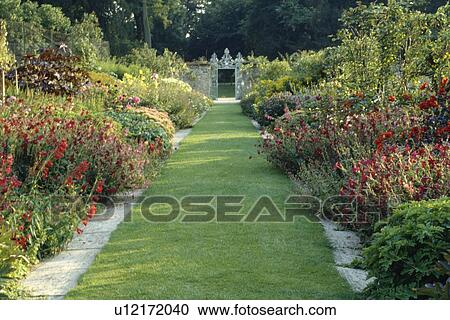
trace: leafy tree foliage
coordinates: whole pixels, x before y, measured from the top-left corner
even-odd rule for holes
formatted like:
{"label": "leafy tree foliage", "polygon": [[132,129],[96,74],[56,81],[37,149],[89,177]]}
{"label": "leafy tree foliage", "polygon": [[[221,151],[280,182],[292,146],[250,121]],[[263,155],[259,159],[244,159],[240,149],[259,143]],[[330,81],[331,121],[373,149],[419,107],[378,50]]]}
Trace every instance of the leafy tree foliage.
{"label": "leafy tree foliage", "polygon": [[[52,29],[58,32],[67,30],[69,18],[73,24],[83,20],[85,14],[95,13],[106,40],[110,42],[111,54],[122,56],[128,54],[133,48],[142,47],[143,42],[162,53],[165,48],[178,52],[191,59],[210,55],[212,51],[221,52],[226,46],[234,53],[240,51],[244,54],[264,55],[273,58],[282,54],[295,52],[299,50],[316,50],[329,46],[333,43],[331,37],[343,26],[339,19],[344,11],[356,6],[358,2],[365,4],[375,2],[380,4],[392,2],[424,12],[434,12],[448,0],[386,0],[382,1],[368,0],[359,1],[355,0],[213,0],[109,0],[99,1],[77,0],[38,0],[34,1],[0,0],[1,7],[7,9],[0,12],[0,18],[22,21],[33,21],[43,26],[45,30]],[[37,47],[43,41],[36,35],[30,34]],[[53,5],[37,7],[36,3]],[[14,32],[9,33],[14,38]]]}

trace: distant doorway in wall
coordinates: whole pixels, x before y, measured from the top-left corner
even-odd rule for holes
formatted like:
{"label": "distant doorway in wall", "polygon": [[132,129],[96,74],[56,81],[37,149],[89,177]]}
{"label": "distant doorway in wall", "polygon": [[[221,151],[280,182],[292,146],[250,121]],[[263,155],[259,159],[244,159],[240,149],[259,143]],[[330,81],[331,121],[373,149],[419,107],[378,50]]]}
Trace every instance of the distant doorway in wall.
{"label": "distant doorway in wall", "polygon": [[236,73],[235,69],[219,69],[218,72],[218,94],[219,98],[234,98],[236,94],[235,89],[235,79]]}

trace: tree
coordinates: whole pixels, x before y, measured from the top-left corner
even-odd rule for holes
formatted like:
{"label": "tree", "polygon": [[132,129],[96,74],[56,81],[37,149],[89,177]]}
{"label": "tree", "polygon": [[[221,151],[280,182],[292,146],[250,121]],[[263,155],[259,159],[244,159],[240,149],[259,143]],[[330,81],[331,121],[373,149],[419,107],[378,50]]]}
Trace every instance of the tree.
{"label": "tree", "polygon": [[231,0],[218,0],[212,2],[206,6],[204,12],[198,16],[199,20],[195,25],[190,34],[190,42],[189,57],[193,58],[201,56],[210,56],[215,50],[218,54],[222,53],[225,48],[229,48],[234,55],[239,51],[246,52],[245,36],[242,27],[242,23],[246,17],[250,0],[243,0],[239,1]]}

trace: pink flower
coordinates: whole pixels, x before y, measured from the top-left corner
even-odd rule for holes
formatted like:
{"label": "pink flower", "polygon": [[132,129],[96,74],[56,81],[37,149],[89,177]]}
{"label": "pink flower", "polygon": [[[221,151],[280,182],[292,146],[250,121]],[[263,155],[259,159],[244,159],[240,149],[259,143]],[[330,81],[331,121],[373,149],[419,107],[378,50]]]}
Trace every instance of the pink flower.
{"label": "pink flower", "polygon": [[139,97],[135,97],[132,99],[133,103],[138,104],[139,104],[141,100]]}

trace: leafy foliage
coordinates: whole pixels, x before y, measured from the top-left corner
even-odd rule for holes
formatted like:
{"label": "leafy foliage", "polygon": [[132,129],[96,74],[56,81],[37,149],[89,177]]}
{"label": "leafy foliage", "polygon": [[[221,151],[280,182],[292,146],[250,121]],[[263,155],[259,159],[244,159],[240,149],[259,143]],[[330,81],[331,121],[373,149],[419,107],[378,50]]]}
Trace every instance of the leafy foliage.
{"label": "leafy foliage", "polygon": [[447,280],[443,283],[438,282],[432,283],[428,283],[422,288],[416,290],[417,294],[421,296],[426,296],[435,299],[450,300],[450,253],[449,251],[444,254],[444,260],[438,261],[436,271],[441,275],[444,280],[447,276]]}
{"label": "leafy foliage", "polygon": [[[19,86],[24,89],[35,89],[46,93],[50,93],[58,95],[72,95],[81,91],[88,82],[89,79],[87,73],[81,68],[78,65],[80,61],[78,57],[70,55],[64,52],[64,48],[58,49],[46,49],[40,54],[35,56],[31,55],[24,57],[22,64],[17,68],[17,72],[19,80]],[[13,80],[15,76],[15,72],[8,73],[8,78]]]}
{"label": "leafy foliage", "polygon": [[106,51],[103,45],[103,33],[99,26],[98,18],[93,14],[89,14],[84,16],[82,21],[78,24],[76,24],[71,28],[69,36],[69,45],[75,55],[79,56],[84,64],[92,67],[99,59],[107,56],[110,53]]}
{"label": "leafy foliage", "polygon": [[298,97],[293,95],[290,93],[280,93],[282,94],[277,94],[262,102],[257,106],[257,120],[259,124],[263,126],[267,126],[274,122],[278,118],[289,111],[293,111],[299,108],[300,102]]}
{"label": "leafy foliage", "polygon": [[374,236],[370,244],[364,251],[364,263],[368,270],[370,275],[376,277],[375,281],[367,290],[368,296],[374,298],[413,298],[418,297],[412,288],[421,287],[430,282],[446,282],[448,276],[440,274],[435,267],[439,260],[443,260],[443,253],[450,247],[450,202],[448,197],[440,200],[407,204],[399,207],[384,225],[380,225],[379,230]]}
{"label": "leafy foliage", "polygon": [[153,73],[157,73],[163,77],[179,77],[182,73],[186,71],[187,67],[185,63],[181,57],[179,57],[177,53],[173,53],[166,49],[162,55],[158,55],[157,50],[150,48],[146,45],[142,48],[137,48],[132,50],[130,54],[125,57],[125,61],[129,64],[139,65],[150,70]]}
{"label": "leafy foliage", "polygon": [[408,90],[410,85],[418,83],[425,77],[438,81],[444,74],[438,71],[444,62],[447,48],[442,48],[442,41],[448,34],[449,5],[441,7],[437,13],[428,14],[414,10],[400,1],[389,1],[388,4],[376,3],[368,5],[360,5],[347,11],[343,16],[343,29],[338,32],[338,39],[343,43],[332,51],[335,63],[330,67],[332,75],[346,93],[363,91],[368,95],[378,95],[382,98],[388,99],[388,94],[400,95]]}
{"label": "leafy foliage", "polygon": [[166,114],[161,113],[154,109],[146,108],[135,108],[131,107],[121,111],[111,111],[109,114],[113,119],[122,125],[127,131],[128,136],[139,141],[144,141],[148,144],[150,149],[155,152],[161,153],[162,157],[171,153],[173,135],[175,130],[172,123]]}

